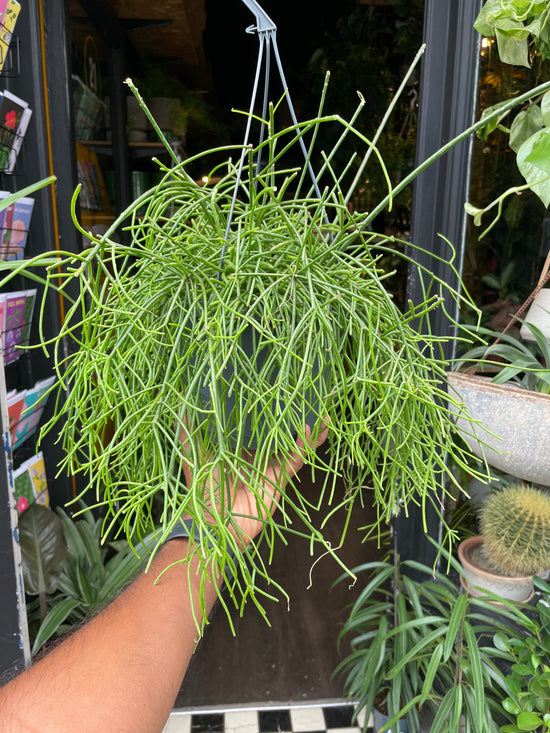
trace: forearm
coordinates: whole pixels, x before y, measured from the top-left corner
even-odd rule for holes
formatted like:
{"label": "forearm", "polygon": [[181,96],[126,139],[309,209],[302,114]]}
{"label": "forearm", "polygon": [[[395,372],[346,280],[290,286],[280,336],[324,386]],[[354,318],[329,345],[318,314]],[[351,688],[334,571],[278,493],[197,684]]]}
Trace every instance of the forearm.
{"label": "forearm", "polygon": [[[148,574],[140,575],[123,594],[104,611],[34,666],[0,690],[0,729],[16,733],[35,731],[42,733],[73,733],[79,721],[86,721],[86,733],[111,731],[152,733],[162,730],[171,709],[198,637],[195,621],[203,616],[199,604],[201,573],[196,559],[191,563],[192,595],[190,599],[187,564],[173,567],[155,584],[158,574],[167,566],[186,555],[186,540],[174,540],[164,546]],[[205,585],[205,607],[210,610],[216,598],[216,585],[208,581]]]}

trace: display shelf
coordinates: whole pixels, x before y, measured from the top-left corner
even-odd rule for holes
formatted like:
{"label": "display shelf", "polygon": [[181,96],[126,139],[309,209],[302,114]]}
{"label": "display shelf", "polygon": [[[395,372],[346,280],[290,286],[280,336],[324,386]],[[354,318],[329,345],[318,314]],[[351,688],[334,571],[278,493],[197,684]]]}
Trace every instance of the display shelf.
{"label": "display shelf", "polygon": [[[164,144],[160,142],[129,142],[128,147],[130,159],[136,159],[145,158],[161,154],[169,154]],[[90,151],[99,154],[113,156],[113,146],[111,142],[106,140],[80,140],[79,142],[86,146]],[[172,141],[176,154],[183,160],[185,157],[185,152],[181,144]]]}
{"label": "display shelf", "polygon": [[0,460],[0,588],[2,599],[0,606],[0,672],[7,670],[17,671],[30,663],[30,648],[24,592],[21,554],[17,530],[17,512],[13,476],[13,462],[10,444],[10,433],[6,427],[9,423],[6,395],[6,385],[3,356],[0,348],[0,415],[2,426],[2,448]]}
{"label": "display shelf", "polygon": [[[41,0],[28,0],[22,7],[17,24],[17,41],[9,46],[18,52],[12,64],[8,58],[0,78],[1,87],[27,102],[33,113],[12,175],[0,172],[0,189],[14,193],[51,176],[57,176],[56,182],[35,192],[31,225],[32,233],[26,244],[25,256],[30,257],[61,247],[66,251],[78,252],[81,247],[80,236],[68,215],[76,179],[76,163],[70,100],[69,49],[67,43],[65,4],[59,0],[45,3]],[[0,675],[12,673],[28,664],[30,659],[20,547],[17,542],[17,515],[13,477],[14,464],[29,458],[36,450],[35,437],[30,437],[12,454],[10,443],[6,390],[28,390],[53,374],[51,358],[38,349],[32,349],[4,368],[3,360],[0,369],[0,415],[3,444],[0,461],[0,610]],[[73,479],[65,475],[57,476],[62,449],[51,434],[40,444],[44,455],[53,504],[63,504],[74,496]],[[60,296],[55,294],[44,303],[44,339],[49,340],[58,332],[63,319],[64,305]],[[36,286],[34,282],[19,276],[1,290],[23,291]],[[31,344],[39,341],[36,318],[31,326]],[[50,402],[43,420],[49,419],[53,406]],[[37,300],[41,298],[41,287],[38,286]]]}

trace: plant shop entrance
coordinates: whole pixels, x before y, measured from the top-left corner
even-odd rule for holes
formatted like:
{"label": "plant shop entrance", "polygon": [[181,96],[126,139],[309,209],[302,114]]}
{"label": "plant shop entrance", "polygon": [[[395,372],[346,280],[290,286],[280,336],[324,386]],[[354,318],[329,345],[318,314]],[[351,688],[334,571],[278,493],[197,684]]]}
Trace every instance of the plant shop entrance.
{"label": "plant shop entrance", "polygon": [[[179,709],[295,703],[341,699],[343,684],[332,675],[339,661],[336,640],[348,606],[360,589],[340,584],[335,591],[331,587],[342,571],[332,557],[311,554],[308,540],[289,532],[288,545],[277,542],[269,574],[275,584],[280,581],[290,593],[290,604],[263,599],[271,629],[249,602],[241,618],[238,608],[233,614],[234,637],[219,605],[194,658],[177,699]],[[477,78],[476,39],[472,26],[480,0],[460,0],[450,9],[437,0],[426,0],[424,37],[429,47],[423,61],[417,157],[426,159],[441,142],[469,126],[475,115],[472,90]],[[310,29],[307,16],[320,7],[333,24],[319,29],[309,52],[308,71],[321,72],[344,56],[340,43],[368,76],[358,80],[354,74],[344,74],[332,88],[346,97],[362,86],[377,97],[380,89],[391,93],[396,83],[387,54],[376,56],[376,49],[387,48],[403,24],[384,25],[374,9],[403,9],[409,21],[412,5],[423,15],[423,0],[352,0],[341,4],[339,21],[327,10],[332,3],[298,3],[304,26],[299,28],[303,40]],[[131,142],[124,93],[109,81],[111,88],[109,135],[105,127],[103,139],[81,139],[74,156],[85,155],[83,170],[105,167],[105,181],[113,183],[109,195],[81,199],[83,225],[100,238],[128,199],[131,152],[132,180],[147,179],[153,155],[162,156],[144,129],[136,132],[147,139]],[[122,70],[125,44],[133,33],[150,43],[154,28],[163,26],[162,12],[181,11],[181,3],[163,2],[154,11],[143,2],[108,0],[73,0],[71,8],[75,64],[83,64],[77,71],[91,84],[96,71],[112,75]],[[442,282],[456,287],[454,275],[446,264],[447,246],[440,234],[457,246],[459,262],[463,260],[464,204],[468,196],[471,149],[466,141],[444,160],[436,163],[418,180],[413,205],[412,240],[422,243],[439,257],[441,267],[435,273]],[[379,554],[375,542],[364,544],[359,529],[376,521],[372,508],[356,504],[348,529],[346,547],[337,547],[342,527],[350,517],[334,514],[323,531],[333,550],[348,568],[373,559]],[[402,557],[432,563],[433,547],[423,539],[423,512],[413,510],[397,522],[398,549]],[[409,155],[416,138],[418,80],[412,80],[410,100],[400,123],[398,139],[390,134],[385,142],[389,155]],[[180,159],[192,159],[195,130],[183,131],[184,124],[205,109],[197,102],[203,95],[199,87],[194,110],[180,114],[172,129],[167,131]],[[288,17],[296,4],[271,1],[265,7],[280,25],[283,62],[288,51],[286,22],[296,36],[296,27]],[[213,78],[204,73],[201,43],[195,41],[187,50],[195,63],[185,82],[210,88]],[[395,296],[422,303],[424,284],[400,273],[402,289],[395,287]],[[221,67],[228,67],[233,44],[240,44],[245,21],[237,39],[223,36],[209,43],[222,57]],[[299,491],[306,505],[316,505],[316,488],[305,473]],[[409,200],[400,210],[399,238],[406,241],[411,229]],[[187,21],[200,15],[214,3],[202,0],[186,3]],[[366,190],[344,211],[372,211]],[[288,75],[291,86],[306,77],[306,59],[292,69]],[[447,336],[447,325],[439,321],[440,311],[434,311],[431,334]],[[433,536],[439,535],[438,509],[425,523]],[[388,234],[396,221],[381,213],[376,223]],[[240,131],[230,127],[224,129],[231,142],[241,143]],[[332,504],[343,502],[345,487],[338,482]],[[418,48],[414,30],[407,29],[400,37]],[[250,80],[243,75],[238,91],[248,99]],[[189,179],[194,190],[202,190],[200,170]],[[305,97],[297,100],[305,116],[312,116]],[[51,79],[68,78],[66,66],[57,73],[50,69]],[[327,97],[327,104],[346,115],[338,100]],[[96,95],[100,107],[107,106],[100,85]],[[204,125],[198,132],[211,135],[216,126]],[[155,61],[154,46],[141,51]],[[227,88],[221,83],[218,92],[218,104]],[[109,39],[119,42],[122,36],[126,41],[110,48]],[[235,99],[235,106],[246,108],[246,101]],[[321,508],[316,514],[321,522],[327,513]],[[374,99],[368,111],[377,118]],[[408,48],[404,55],[409,62],[414,54]],[[166,56],[161,66],[171,66],[172,60]],[[344,84],[352,76],[353,92]],[[87,78],[84,67],[95,71]],[[55,504],[67,499],[54,496]],[[268,584],[261,591],[270,595]],[[373,191],[380,182],[371,181]]]}

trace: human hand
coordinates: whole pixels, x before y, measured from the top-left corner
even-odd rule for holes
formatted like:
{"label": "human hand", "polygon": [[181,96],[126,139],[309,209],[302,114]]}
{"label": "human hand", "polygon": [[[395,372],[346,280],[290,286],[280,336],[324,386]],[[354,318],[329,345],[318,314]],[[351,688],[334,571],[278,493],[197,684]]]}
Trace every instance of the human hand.
{"label": "human hand", "polygon": [[[305,461],[306,446],[303,439],[297,438],[296,449],[284,462],[276,455],[271,456],[263,472],[227,470],[227,466],[214,465],[208,473],[209,490],[210,496],[216,497],[215,502],[209,502],[210,517],[204,517],[209,524],[216,525],[226,517],[227,525],[241,549],[252,541],[263,528],[266,520],[277,508],[281,490],[301,469]],[[199,467],[192,466],[191,461],[184,457],[183,468],[187,486],[192,486]],[[309,447],[316,449],[323,444],[327,437],[329,427],[324,427],[317,435],[314,447],[309,443],[311,436],[311,427],[306,426],[305,434]],[[184,428],[179,435],[185,457],[193,454],[189,449],[189,439],[186,432]],[[252,467],[254,451],[243,454],[244,464]],[[254,481],[254,491],[250,488]]]}

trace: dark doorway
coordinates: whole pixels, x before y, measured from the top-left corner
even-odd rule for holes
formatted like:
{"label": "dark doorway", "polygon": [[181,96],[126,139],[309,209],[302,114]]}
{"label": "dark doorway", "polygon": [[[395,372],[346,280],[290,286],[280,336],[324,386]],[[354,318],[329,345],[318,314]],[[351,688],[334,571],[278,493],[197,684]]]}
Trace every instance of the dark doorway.
{"label": "dark doorway", "polygon": [[[349,605],[363,586],[345,581],[332,586],[343,571],[334,559],[329,557],[310,556],[306,539],[290,537],[288,546],[279,545],[272,567],[272,577],[283,585],[291,598],[288,607],[285,599],[267,605],[269,627],[251,603],[246,606],[243,616],[233,612],[236,636],[232,636],[223,608],[217,607],[193,658],[174,707],[188,709],[289,704],[344,699],[342,679],[333,675],[340,658],[337,637]],[[373,518],[373,508],[357,506],[344,546],[336,553],[349,568],[378,558],[380,552],[375,541],[362,542],[364,534],[358,528],[368,524]],[[345,517],[344,512],[330,520],[326,535],[336,547]],[[301,472],[301,490],[308,498],[315,496],[316,488],[306,469]],[[325,512],[320,511],[316,525],[323,520]],[[337,492],[342,493],[345,489],[340,482]]]}

